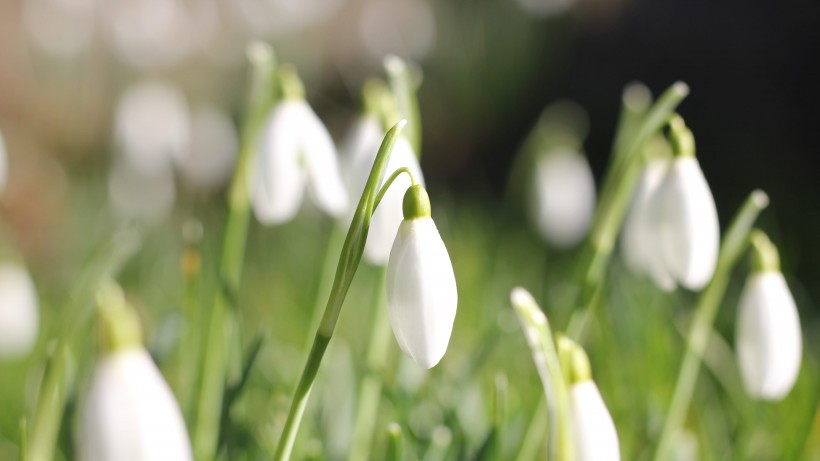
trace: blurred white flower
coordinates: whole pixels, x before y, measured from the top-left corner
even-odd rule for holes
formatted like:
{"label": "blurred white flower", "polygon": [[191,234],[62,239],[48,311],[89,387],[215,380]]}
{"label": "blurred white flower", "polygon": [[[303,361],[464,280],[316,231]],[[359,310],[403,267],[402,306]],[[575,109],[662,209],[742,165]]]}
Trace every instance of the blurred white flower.
{"label": "blurred white flower", "polygon": [[14,358],[26,355],[36,341],[38,333],[39,321],[38,303],[36,289],[26,269],[14,263],[4,262],[0,264],[0,358]]}
{"label": "blurred white flower", "polygon": [[363,7],[359,24],[359,33],[366,49],[374,59],[380,60],[388,54],[394,54],[411,60],[420,60],[428,56],[433,50],[436,40],[436,26],[435,15],[431,5],[427,0],[381,0],[367,2]]}
{"label": "blurred white flower", "polygon": [[660,250],[666,271],[681,285],[692,290],[698,290],[704,287],[711,279],[717,263],[720,233],[716,208],[712,194],[697,160],[694,156],[686,155],[675,157],[656,193],[653,213],[657,213],[657,225]]}
{"label": "blurred white flower", "polygon": [[8,161],[6,148],[2,132],[0,132],[0,196],[5,188],[6,183],[8,174]]}
{"label": "blurred white flower", "polygon": [[575,461],[620,461],[620,450],[617,432],[610,414],[594,381],[588,379],[572,384],[569,390],[570,415],[575,452]]}
{"label": "blurred white flower", "polygon": [[144,81],[135,84],[126,89],[118,103],[115,116],[115,137],[119,154],[127,158],[129,164],[141,173],[151,175],[170,168],[173,157],[179,155],[189,147],[191,124],[188,107],[184,95],[177,87],[157,81]]}
{"label": "blurred white flower", "polygon": [[24,0],[22,7],[22,24],[35,45],[43,51],[56,57],[67,58],[72,58],[88,48],[94,36],[97,7],[97,0]]}
{"label": "blurred white flower", "polygon": [[220,27],[218,7],[215,0],[196,0],[192,1],[172,0],[106,0],[102,5],[102,17],[107,37],[106,42],[117,57],[128,65],[142,69],[165,68],[177,63],[196,49],[206,49],[216,36]]}
{"label": "blurred white flower", "polygon": [[250,173],[252,179],[249,183],[254,213],[259,221],[265,224],[278,224],[292,219],[300,208],[306,183],[313,199],[322,210],[334,217],[341,217],[348,209],[348,197],[341,178],[335,147],[328,131],[304,99],[286,99],[276,105],[265,124],[255,167]]}
{"label": "blurred white flower", "polygon": [[[342,158],[341,166],[346,187],[353,203],[357,197],[361,196],[377,153],[385,133],[382,124],[377,116],[372,114],[362,114],[354,123],[342,144],[340,151]],[[355,203],[350,209],[350,217],[355,209]],[[365,172],[364,164],[370,163]]]}
{"label": "blurred white flower", "polygon": [[168,215],[173,207],[176,194],[172,167],[168,167],[149,173],[133,167],[127,159],[119,157],[114,160],[109,176],[108,189],[110,203],[116,214],[125,219],[136,219],[151,223],[159,222]]}
{"label": "blurred white flower", "polygon": [[193,459],[188,433],[179,407],[169,387],[149,355],[142,347],[129,347],[108,353],[96,366],[89,393],[83,408],[82,432],[79,444],[81,461],[184,461]]}
{"label": "blurred white flower", "polygon": [[533,220],[543,238],[552,245],[563,248],[569,248],[579,243],[586,235],[595,209],[596,195],[594,179],[587,159],[580,153],[567,149],[561,149],[538,155],[535,160],[535,168],[531,182],[530,208]]}
{"label": "blurred white flower", "polygon": [[780,400],[791,390],[797,378],[800,368],[802,351],[802,337],[799,317],[794,299],[781,272],[772,270],[750,274],[740,297],[736,329],[736,350],[742,378],[747,392],[753,397],[770,400]]}
{"label": "blurred white flower", "polygon": [[213,189],[218,188],[226,184],[230,177],[236,160],[238,144],[238,137],[233,121],[221,111],[212,107],[205,107],[194,110],[192,114],[190,141],[186,149],[176,150],[174,159],[178,169],[183,178],[193,185],[201,189]]}
{"label": "blurred white flower", "polygon": [[416,185],[406,191],[404,203],[404,219],[401,223],[392,248],[387,269],[386,290],[389,316],[392,329],[402,351],[416,361],[422,368],[429,369],[439,363],[447,348],[452,331],[457,305],[457,287],[452,265],[447,250],[429,213],[429,199],[423,187]]}
{"label": "blurred white flower", "polygon": [[631,206],[623,226],[621,241],[621,247],[623,256],[628,268],[634,272],[650,276],[659,287],[666,291],[671,291],[676,287],[676,283],[666,269],[663,260],[658,240],[656,213],[652,206],[653,199],[666,174],[670,161],[664,158],[657,158],[649,161],[640,179],[632,200]]}

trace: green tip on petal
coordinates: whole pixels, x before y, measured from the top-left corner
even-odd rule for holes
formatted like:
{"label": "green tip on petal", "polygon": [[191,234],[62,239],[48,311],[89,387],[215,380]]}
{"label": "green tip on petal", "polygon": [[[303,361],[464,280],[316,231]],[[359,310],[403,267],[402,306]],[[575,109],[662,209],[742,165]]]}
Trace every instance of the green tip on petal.
{"label": "green tip on petal", "polygon": [[592,380],[589,358],[583,348],[567,336],[559,333],[556,338],[558,353],[563,375],[566,382],[570,385],[581,382]]}
{"label": "green tip on petal", "polygon": [[686,125],[682,117],[678,114],[674,114],[669,121],[670,135],[672,145],[676,156],[685,157],[695,157],[695,144],[694,137],[691,131]]}
{"label": "green tip on petal", "polygon": [[128,305],[121,289],[115,282],[109,281],[100,288],[97,294],[98,313],[102,321],[103,334],[102,338],[103,348],[110,352],[133,347],[140,347],[142,343],[142,334],[139,320],[136,314]]}
{"label": "green tip on petal", "polygon": [[424,187],[418,184],[416,184],[407,189],[403,201],[403,215],[405,220],[408,220],[420,218],[431,217],[431,206],[428,194]]}
{"label": "green tip on petal", "polygon": [[780,260],[777,248],[763,231],[756,229],[751,232],[749,239],[752,247],[752,272],[780,271]]}
{"label": "green tip on petal", "polygon": [[304,85],[300,78],[296,69],[292,64],[283,64],[278,71],[279,82],[283,99],[297,100],[305,98],[305,90]]}

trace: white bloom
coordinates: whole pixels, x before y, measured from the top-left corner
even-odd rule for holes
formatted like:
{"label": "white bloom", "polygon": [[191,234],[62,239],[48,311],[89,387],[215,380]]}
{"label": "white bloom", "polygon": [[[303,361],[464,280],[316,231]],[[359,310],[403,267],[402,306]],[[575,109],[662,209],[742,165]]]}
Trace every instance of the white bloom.
{"label": "white bloom", "polygon": [[572,384],[569,390],[570,415],[575,452],[575,461],[620,461],[620,448],[616,429],[610,414],[594,381],[590,380],[584,380]]}
{"label": "white bloom", "polygon": [[2,133],[0,131],[0,194],[5,188],[8,172],[8,162],[6,149],[5,144]]}
{"label": "white bloom", "polygon": [[12,263],[5,262],[0,264],[0,357],[5,358],[19,357],[27,353],[36,341],[38,332],[39,319],[37,293],[34,285],[27,271],[22,267]]}
{"label": "white bloom", "polygon": [[692,156],[678,156],[674,160],[657,192],[654,205],[657,214],[658,236],[665,269],[681,285],[694,291],[702,288],[711,280],[717,261],[720,237],[717,212],[712,194],[697,160]]}
{"label": "white bloom", "polygon": [[802,344],[800,322],[795,302],[783,276],[779,271],[768,270],[750,275],[741,294],[738,311],[736,337],[736,348],[740,370],[746,390],[751,396],[771,400],[780,400],[791,390],[797,378],[801,364]]}
{"label": "white bloom", "polygon": [[[351,199],[347,221],[351,221],[357,205],[356,199],[361,196],[377,153],[385,133],[382,124],[376,116],[366,114],[357,119],[345,138],[340,151],[342,158],[341,167],[346,188]],[[365,166],[369,161],[369,166]]]}
{"label": "white bloom", "polygon": [[650,161],[643,172],[633,197],[629,212],[623,226],[621,242],[622,253],[626,264],[633,271],[640,274],[649,275],[659,287],[667,291],[673,290],[677,284],[666,269],[660,249],[657,231],[657,213],[652,204],[654,198],[671,162],[667,159],[659,158]]}
{"label": "white bloom", "polygon": [[204,107],[194,111],[191,120],[191,133],[189,146],[185,149],[176,151],[174,159],[181,175],[189,182],[201,189],[213,189],[222,186],[229,180],[237,155],[238,139],[235,127],[231,119],[221,111],[212,107]]}
{"label": "white bloom", "polygon": [[[429,213],[429,200],[424,192],[424,199],[428,200],[426,214],[421,216],[406,216],[399,227],[390,255],[387,271],[386,288],[390,322],[397,341],[403,352],[415,360],[422,368],[429,369],[436,365],[441,359],[446,351],[452,331],[457,305],[457,289],[452,265],[447,250]],[[425,191],[419,186],[415,186],[407,192],[408,196],[417,190]]]}
{"label": "white bloom", "polygon": [[579,153],[571,150],[560,150],[537,156],[532,184],[532,200],[531,209],[536,226],[544,239],[555,246],[565,248],[572,247],[582,240],[586,234],[594,212],[596,199],[595,185],[592,173],[586,158]]}
{"label": "white bloom", "polygon": [[89,393],[84,406],[79,460],[88,461],[173,461],[193,460],[190,442],[180,409],[170,389],[147,352],[142,347],[130,347],[115,351],[105,357],[97,364]]}
{"label": "white bloom", "polygon": [[333,217],[341,217],[348,210],[348,198],[341,179],[335,147],[328,131],[307,103],[301,99],[287,99],[276,106],[268,118],[260,143],[260,149],[255,170],[251,172],[250,184],[253,209],[260,222],[267,224],[275,224],[285,222],[293,218],[300,208],[306,183],[313,199],[320,208]]}
{"label": "white bloom", "polygon": [[[364,253],[365,259],[375,265],[384,265],[388,263],[393,242],[403,218],[402,211],[402,201],[405,193],[411,185],[411,179],[405,174],[401,174],[394,181],[383,197],[379,205],[373,214]],[[403,136],[399,136],[391,153],[381,185],[387,180],[390,174],[400,168],[405,167],[409,169],[417,183],[423,186],[424,182],[423,175],[416,156],[408,140]],[[369,172],[376,154],[367,167]]]}
{"label": "white bloom", "polygon": [[160,170],[170,169],[173,156],[178,155],[188,147],[190,136],[190,120],[188,108],[184,95],[178,88],[164,83],[153,81],[146,81],[131,86],[123,93],[118,104],[115,117],[115,136],[120,154],[124,156],[134,168],[145,174],[155,174]]}

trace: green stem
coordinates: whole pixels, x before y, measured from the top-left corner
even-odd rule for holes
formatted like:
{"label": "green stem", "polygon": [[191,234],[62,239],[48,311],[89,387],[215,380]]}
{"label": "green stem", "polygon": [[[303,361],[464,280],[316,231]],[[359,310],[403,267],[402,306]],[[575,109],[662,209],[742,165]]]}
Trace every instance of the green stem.
{"label": "green stem", "polygon": [[405,130],[406,135],[417,156],[421,157],[422,130],[419,106],[416,94],[418,86],[411,71],[403,60],[394,55],[385,57],[384,66],[387,72],[390,89],[394,98],[397,112],[400,117],[409,121]]}
{"label": "green stem", "polygon": [[196,422],[193,433],[193,446],[196,459],[202,461],[213,460],[216,454],[219,438],[222,404],[228,365],[228,348],[233,343],[232,335],[237,329],[235,313],[233,309],[240,284],[248,228],[250,220],[250,203],[247,184],[249,167],[254,159],[258,136],[266,116],[274,101],[273,84],[275,64],[272,51],[264,45],[256,43],[250,46],[248,54],[251,61],[251,76],[250,93],[253,98],[249,103],[245,122],[243,126],[241,147],[229,195],[229,210],[222,248],[219,275],[220,286],[213,304],[203,359],[201,384],[198,401]]}
{"label": "green stem", "polygon": [[74,293],[64,311],[67,317],[64,323],[66,333],[60,336],[48,362],[39,393],[34,413],[28,425],[27,450],[22,457],[27,461],[47,461],[55,458],[57,439],[65,408],[67,397],[74,386],[75,378],[75,367],[72,350],[76,349],[78,340],[85,339],[93,317],[94,298],[98,287],[113,276],[133,255],[139,247],[139,238],[129,231],[121,231],[103,245],[92,258],[80,280]]}
{"label": "green stem", "polygon": [[375,199],[374,208],[378,207],[378,206],[386,193],[395,180],[403,173],[408,175],[411,181],[411,185],[417,185],[416,181],[412,173],[408,167],[401,167],[396,169],[384,183],[378,192]]}
{"label": "green stem", "polygon": [[539,399],[535,410],[529,424],[523,440],[522,440],[516,461],[530,461],[541,458],[538,454],[539,450],[543,443],[543,436],[548,430],[548,410],[543,394]]}
{"label": "green stem", "polygon": [[319,367],[328,343],[334,331],[345,298],[361,260],[372,215],[375,210],[375,200],[382,177],[394,145],[406,123],[403,119],[388,131],[380,147],[352,221],[338,262],[336,275],[315,339],[296,389],[280,442],[274,460],[286,460],[290,458],[298,429]]}
{"label": "green stem", "polygon": [[749,245],[749,235],[759,214],[768,204],[768,197],[763,191],[754,190],[738,212],[723,238],[718,261],[714,276],[709,284],[701,293],[697,301],[694,316],[687,338],[687,348],[676,384],[671,404],[661,434],[655,458],[657,460],[667,460],[671,454],[672,444],[683,423],[691,401],[705,348],[712,330],[713,322],[726,291],[732,270]]}
{"label": "green stem", "polygon": [[495,377],[494,384],[494,400],[493,423],[493,434],[492,449],[493,459],[497,461],[501,461],[505,459],[503,452],[503,444],[505,433],[504,423],[506,419],[507,409],[507,402],[508,382],[505,374],[498,372]]}
{"label": "green stem", "polygon": [[[637,107],[625,101],[623,110],[624,114],[616,139],[612,165],[608,172],[599,196],[600,201],[591,226],[590,234],[581,259],[580,267],[585,269],[581,284],[581,289],[576,307],[583,310],[576,312],[568,329],[568,336],[582,344],[590,317],[594,316],[596,303],[591,303],[599,295],[618,235],[641,170],[642,162],[641,154],[649,140],[664,127],[676,108],[688,94],[688,87],[680,81],[670,87],[644,116],[632,111]],[[634,127],[637,117],[642,117],[642,122],[638,127]],[[629,132],[635,133],[629,137]]]}
{"label": "green stem", "polygon": [[387,451],[385,459],[388,461],[403,461],[405,457],[404,454],[404,447],[402,429],[398,423],[393,422],[388,424],[387,431],[388,438]]}
{"label": "green stem", "polygon": [[371,449],[378,416],[379,401],[381,397],[383,384],[382,373],[390,353],[389,342],[391,330],[387,313],[385,286],[386,268],[380,268],[375,287],[372,316],[373,320],[370,341],[367,348],[366,369],[360,388],[354,429],[353,442],[348,459],[352,461],[366,460],[371,459]]}

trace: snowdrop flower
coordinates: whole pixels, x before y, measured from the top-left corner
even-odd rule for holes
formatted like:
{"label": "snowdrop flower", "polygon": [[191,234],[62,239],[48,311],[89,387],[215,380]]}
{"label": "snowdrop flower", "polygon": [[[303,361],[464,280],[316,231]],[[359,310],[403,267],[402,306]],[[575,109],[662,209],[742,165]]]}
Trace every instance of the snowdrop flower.
{"label": "snowdrop flower", "polygon": [[81,436],[79,443],[79,459],[86,461],[106,461],[110,460],[131,461],[185,461],[193,459],[190,442],[180,409],[167,383],[141,343],[138,321],[135,314],[126,306],[121,292],[115,287],[107,287],[101,296],[101,314],[104,324],[107,350],[96,365],[89,392],[83,407]]}
{"label": "snowdrop flower", "polygon": [[646,166],[640,179],[622,230],[621,246],[623,257],[628,268],[634,272],[641,274],[649,275],[660,288],[666,291],[674,290],[677,284],[665,268],[657,237],[657,228],[652,201],[671,163],[669,159],[661,157],[651,159]]}
{"label": "snowdrop flower", "polygon": [[191,123],[188,107],[184,96],[178,88],[158,81],[144,81],[131,86],[122,95],[118,103],[115,116],[115,138],[120,155],[126,158],[133,167],[144,174],[156,174],[160,171],[171,168],[172,158],[179,155],[189,147]]}
{"label": "snowdrop flower", "polygon": [[716,208],[711,191],[695,156],[694,139],[680,117],[676,117],[670,124],[676,155],[659,187],[652,204],[657,221],[657,236],[664,265],[669,274],[681,285],[692,290],[701,290],[711,279],[717,263],[720,233]]}
{"label": "snowdrop flower", "polygon": [[534,176],[532,180],[532,211],[535,223],[540,233],[545,240],[558,247],[567,248],[574,246],[582,240],[587,232],[595,209],[596,193],[594,179],[587,159],[579,152],[565,148],[538,155],[535,160]]}
{"label": "snowdrop flower", "polygon": [[15,358],[24,355],[31,349],[37,338],[39,322],[38,303],[36,289],[27,271],[22,267],[14,263],[4,262],[0,264],[0,358]]}
{"label": "snowdrop flower", "polygon": [[558,336],[558,346],[564,378],[569,382],[569,408],[575,459],[579,461],[620,461],[619,441],[614,423],[597,386],[591,377],[591,370],[588,357],[581,347],[565,336]]}
{"label": "snowdrop flower", "polygon": [[253,210],[258,220],[265,224],[277,224],[291,220],[299,210],[306,185],[312,197],[320,209],[334,217],[341,217],[348,209],[348,198],[341,178],[335,146],[326,128],[304,99],[304,89],[293,68],[284,65],[280,70],[284,98],[274,108],[265,124],[260,142],[260,149],[254,171],[251,172],[250,190]]}
{"label": "snowdrop flower", "polygon": [[400,348],[423,368],[430,369],[440,361],[447,349],[456,313],[457,303],[457,289],[452,265],[446,248],[431,217],[429,197],[423,187],[417,184],[408,189],[403,200],[403,220],[400,225],[391,251],[387,269],[386,289],[390,323]]}
{"label": "snowdrop flower", "polygon": [[794,299],[779,268],[779,257],[776,248],[763,233],[758,231],[753,234],[754,270],[748,278],[741,294],[737,316],[736,349],[741,375],[747,392],[753,397],[769,400],[780,400],[786,396],[793,386],[799,373],[802,351],[802,337],[799,317]]}
{"label": "snowdrop flower", "polygon": [[[354,198],[359,197],[364,189],[371,168],[385,133],[382,123],[377,115],[372,113],[363,113],[354,123],[342,144],[341,152],[342,156],[341,167],[345,184],[349,197]],[[349,209],[347,222],[351,220],[356,207],[354,202]],[[364,166],[368,161],[370,164],[365,172]]]}

